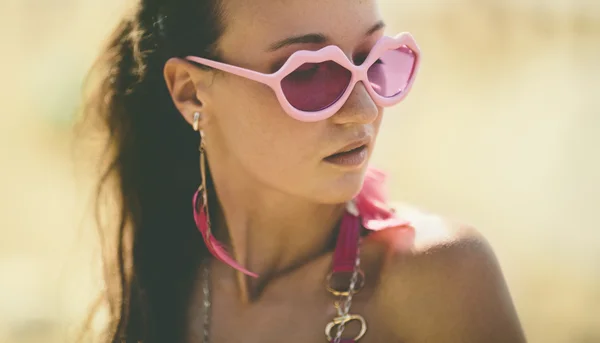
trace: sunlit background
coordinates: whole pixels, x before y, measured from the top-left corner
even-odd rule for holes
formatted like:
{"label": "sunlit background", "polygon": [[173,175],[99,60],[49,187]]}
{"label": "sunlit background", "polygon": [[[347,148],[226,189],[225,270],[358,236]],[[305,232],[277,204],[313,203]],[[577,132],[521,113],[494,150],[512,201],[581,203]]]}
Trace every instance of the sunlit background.
{"label": "sunlit background", "polygon": [[[423,50],[422,70],[412,92],[405,102],[387,113],[373,163],[389,172],[392,197],[475,225],[488,237],[498,255],[530,343],[600,343],[600,10],[600,0],[382,0],[390,33],[412,31]],[[0,41],[1,45],[0,84],[0,191],[0,343],[63,342],[82,319],[99,286],[98,250],[90,208],[94,172],[73,146],[72,126],[79,99],[82,79],[103,40],[120,16],[124,1],[44,0],[0,0]]]}

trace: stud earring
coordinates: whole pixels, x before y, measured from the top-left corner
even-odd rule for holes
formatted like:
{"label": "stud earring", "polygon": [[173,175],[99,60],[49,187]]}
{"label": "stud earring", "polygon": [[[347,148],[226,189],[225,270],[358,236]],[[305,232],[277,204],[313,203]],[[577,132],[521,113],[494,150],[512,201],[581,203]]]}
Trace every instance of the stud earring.
{"label": "stud earring", "polygon": [[200,112],[195,112],[193,118],[193,127],[194,131],[199,131],[199,122],[201,118],[201,116]]}

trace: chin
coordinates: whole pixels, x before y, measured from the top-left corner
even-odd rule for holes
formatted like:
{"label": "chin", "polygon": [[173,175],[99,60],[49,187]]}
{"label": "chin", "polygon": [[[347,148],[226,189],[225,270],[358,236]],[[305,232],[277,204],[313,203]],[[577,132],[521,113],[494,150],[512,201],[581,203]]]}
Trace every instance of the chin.
{"label": "chin", "polygon": [[322,178],[322,183],[317,186],[318,191],[314,192],[313,196],[318,194],[319,202],[323,203],[332,204],[344,203],[353,199],[360,191],[364,181],[367,168],[365,165],[364,167],[359,169],[340,172],[334,174],[327,177]]}

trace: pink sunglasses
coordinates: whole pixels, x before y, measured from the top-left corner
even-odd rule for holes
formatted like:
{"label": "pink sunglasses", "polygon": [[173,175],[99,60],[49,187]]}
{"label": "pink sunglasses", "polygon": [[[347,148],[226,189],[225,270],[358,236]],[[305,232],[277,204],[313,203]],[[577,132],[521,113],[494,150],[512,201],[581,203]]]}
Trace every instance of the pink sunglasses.
{"label": "pink sunglasses", "polygon": [[420,58],[420,51],[413,37],[408,33],[402,33],[393,38],[384,36],[375,44],[365,61],[359,65],[355,65],[338,46],[331,45],[316,51],[301,50],[293,53],[279,70],[271,74],[266,74],[243,68],[194,56],[187,56],[188,60],[262,83],[272,88],[285,112],[295,119],[306,122],[319,121],[330,117],[338,111],[348,99],[357,82],[362,81],[374,102],[379,106],[386,107],[399,103],[408,93],[412,85],[419,66]]}

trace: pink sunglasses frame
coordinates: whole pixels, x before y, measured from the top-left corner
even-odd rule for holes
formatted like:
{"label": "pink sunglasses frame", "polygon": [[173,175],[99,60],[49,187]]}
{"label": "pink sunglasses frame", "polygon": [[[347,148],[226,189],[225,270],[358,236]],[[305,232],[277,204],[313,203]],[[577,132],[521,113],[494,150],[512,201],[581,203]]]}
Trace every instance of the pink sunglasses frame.
{"label": "pink sunglasses frame", "polygon": [[[393,106],[403,100],[410,91],[419,68],[420,60],[420,50],[414,39],[410,33],[405,32],[399,34],[394,37],[384,36],[374,45],[365,61],[360,65],[355,65],[338,46],[331,45],[316,51],[302,50],[294,52],[279,70],[271,74],[266,74],[228,64],[194,56],[186,56],[187,60],[211,67],[267,85],[274,91],[280,104],[286,113],[293,118],[305,122],[313,122],[323,120],[330,117],[342,108],[349,97],[357,82],[362,81],[368,92],[377,105],[383,107]],[[299,110],[290,104],[283,91],[281,81],[292,72],[305,63],[319,63],[332,60],[352,73],[351,79],[344,93],[331,105],[321,110],[312,112]],[[368,80],[367,71],[376,60],[386,51],[398,49],[403,46],[410,48],[415,55],[415,62],[410,80],[404,89],[394,97],[384,97],[379,95]]]}

